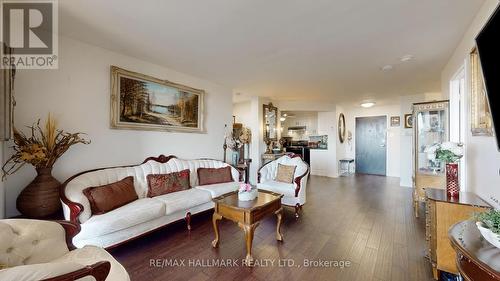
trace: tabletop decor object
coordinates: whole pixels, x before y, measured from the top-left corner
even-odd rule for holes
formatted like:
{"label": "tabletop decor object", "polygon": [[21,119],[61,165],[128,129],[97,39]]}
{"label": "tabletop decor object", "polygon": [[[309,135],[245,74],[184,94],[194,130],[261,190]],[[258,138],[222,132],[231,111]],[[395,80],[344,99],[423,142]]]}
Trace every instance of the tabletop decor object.
{"label": "tabletop decor object", "polygon": [[31,131],[30,135],[26,135],[14,128],[14,153],[6,162],[2,167],[3,174],[3,178],[16,172],[26,164],[31,164],[36,169],[37,175],[33,181],[24,188],[18,197],[16,203],[17,209],[25,216],[31,218],[42,218],[55,213],[61,208],[59,193],[60,182],[52,176],[52,168],[56,161],[72,146],[76,144],[89,144],[89,141],[81,137],[82,133],[69,133],[62,130],[56,129],[56,120],[49,114],[43,129],[40,124],[40,120],[35,124],[28,127]]}
{"label": "tabletop decor object", "polygon": [[231,157],[231,163],[234,167],[238,165],[240,161],[240,157],[244,157],[244,155],[240,155],[240,151],[242,147],[244,147],[245,144],[249,142],[250,138],[251,138],[249,134],[250,134],[249,130],[245,130],[245,135],[243,135],[243,130],[241,130],[237,132],[234,130],[229,131],[231,132],[226,132],[225,135],[225,147],[229,148],[232,152]]}
{"label": "tabletop decor object", "polygon": [[427,148],[426,148],[425,152],[430,156],[430,159],[434,158],[443,162],[446,163],[446,188],[448,196],[454,197],[458,197],[460,189],[458,175],[459,175],[458,162],[463,156],[463,145],[459,143],[451,142],[444,142],[439,144],[435,144]]}
{"label": "tabletop decor object", "polygon": [[258,194],[258,189],[254,187],[253,187],[249,184],[245,183],[242,183],[238,191],[238,200],[243,201],[251,201],[257,198]]}
{"label": "tabletop decor object", "polygon": [[500,210],[491,210],[487,212],[480,213],[475,216],[477,228],[478,228],[482,236],[490,243],[496,247],[500,249]]}

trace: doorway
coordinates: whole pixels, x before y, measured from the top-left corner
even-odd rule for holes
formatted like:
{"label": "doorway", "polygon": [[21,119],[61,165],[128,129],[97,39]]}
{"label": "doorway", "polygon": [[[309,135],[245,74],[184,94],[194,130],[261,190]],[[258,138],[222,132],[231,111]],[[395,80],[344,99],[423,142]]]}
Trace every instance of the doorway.
{"label": "doorway", "polygon": [[355,144],[356,166],[356,172],[363,174],[381,175],[386,176],[387,146],[387,116],[375,116],[373,117],[357,117],[355,120]]}
{"label": "doorway", "polygon": [[[467,110],[465,101],[466,89],[466,77],[465,64],[460,67],[453,77],[450,82],[450,141],[465,144],[467,128],[466,123],[466,114]],[[467,160],[466,162],[467,154],[467,150],[464,150],[464,155],[460,160],[460,167],[459,171],[460,187],[461,191],[467,191]]]}

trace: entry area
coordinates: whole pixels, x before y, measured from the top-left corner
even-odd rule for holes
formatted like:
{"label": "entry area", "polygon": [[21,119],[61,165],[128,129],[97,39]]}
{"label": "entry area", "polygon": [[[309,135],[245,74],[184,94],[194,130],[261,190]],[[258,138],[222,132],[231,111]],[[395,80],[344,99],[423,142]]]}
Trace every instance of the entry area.
{"label": "entry area", "polygon": [[355,120],[355,144],[356,166],[356,172],[361,174],[380,175],[386,176],[387,146],[387,116],[374,116],[372,117],[357,117]]}

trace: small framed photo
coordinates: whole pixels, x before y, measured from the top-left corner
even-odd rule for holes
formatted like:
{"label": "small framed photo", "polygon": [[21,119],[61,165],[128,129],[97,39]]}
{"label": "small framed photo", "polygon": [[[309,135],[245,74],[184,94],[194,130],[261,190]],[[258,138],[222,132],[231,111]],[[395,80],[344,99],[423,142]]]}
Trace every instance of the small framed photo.
{"label": "small framed photo", "polygon": [[391,116],[390,120],[391,126],[392,127],[399,127],[400,125],[400,116]]}
{"label": "small framed photo", "polygon": [[403,127],[408,128],[413,128],[413,114],[405,114],[404,117],[405,124],[404,124],[405,126]]}

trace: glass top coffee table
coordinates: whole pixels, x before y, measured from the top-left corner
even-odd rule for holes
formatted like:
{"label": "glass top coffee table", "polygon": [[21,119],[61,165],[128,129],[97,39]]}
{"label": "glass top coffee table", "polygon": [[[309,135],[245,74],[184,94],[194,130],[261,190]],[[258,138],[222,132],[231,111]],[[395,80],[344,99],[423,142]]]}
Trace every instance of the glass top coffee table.
{"label": "glass top coffee table", "polygon": [[211,244],[215,249],[219,244],[219,235],[218,222],[223,218],[231,220],[237,223],[240,228],[242,228],[245,234],[245,241],[247,253],[245,260],[246,265],[253,265],[252,246],[255,228],[259,225],[261,219],[269,215],[277,215],[276,239],[283,242],[283,236],[280,229],[283,209],[281,205],[281,199],[283,195],[268,191],[263,190],[259,190],[257,198],[251,201],[238,201],[238,191],[225,194],[213,199],[215,203],[215,210],[213,216],[213,225],[215,233],[215,238]]}

